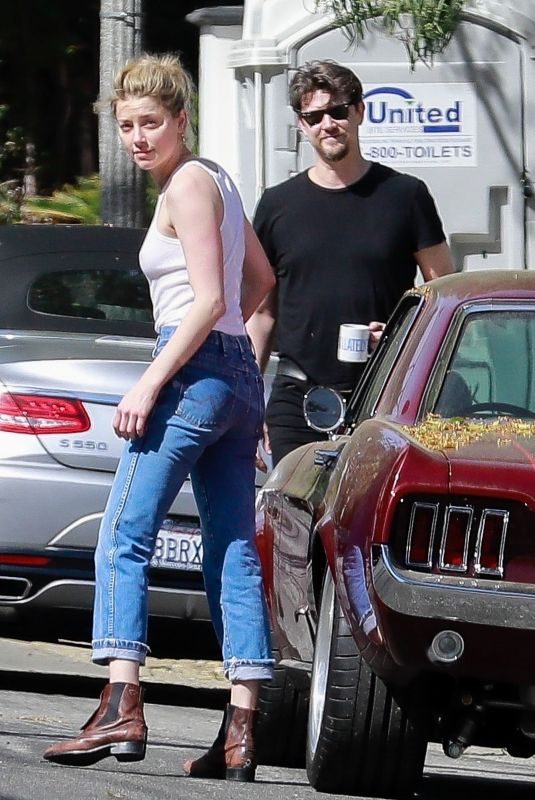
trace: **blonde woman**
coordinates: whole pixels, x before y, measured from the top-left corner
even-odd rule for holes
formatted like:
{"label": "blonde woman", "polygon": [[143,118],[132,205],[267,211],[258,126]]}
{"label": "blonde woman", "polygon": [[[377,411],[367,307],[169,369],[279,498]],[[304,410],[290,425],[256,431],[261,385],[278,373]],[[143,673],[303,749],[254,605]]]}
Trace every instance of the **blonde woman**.
{"label": "blonde woman", "polygon": [[147,575],[158,529],[186,477],[190,474],[203,530],[203,572],[212,619],[222,649],[225,673],[231,682],[231,696],[218,737],[206,755],[184,764],[187,775],[253,781],[255,772],[254,721],[259,682],[272,677],[272,657],[259,562],[254,540],[255,452],[262,430],[264,408],[262,379],[243,326],[274,283],[273,273],[245,215],[236,187],[221,166],[193,155],[186,142],[191,81],[176,57],[147,55],[125,65],[116,77],[111,105],[125,149],[140,169],[149,172],[160,191],[154,215],[140,252],[140,265],[149,283],[158,338],[153,361],[118,406],[113,423],[116,434],[127,441],[102,522],[95,558],[96,572],[92,659],[109,667],[109,678],[96,711],[77,738],[55,744],[45,752],[45,759],[65,764],[90,764],[110,755],[123,762],[144,759],[147,733],[138,674],[147,654]]}

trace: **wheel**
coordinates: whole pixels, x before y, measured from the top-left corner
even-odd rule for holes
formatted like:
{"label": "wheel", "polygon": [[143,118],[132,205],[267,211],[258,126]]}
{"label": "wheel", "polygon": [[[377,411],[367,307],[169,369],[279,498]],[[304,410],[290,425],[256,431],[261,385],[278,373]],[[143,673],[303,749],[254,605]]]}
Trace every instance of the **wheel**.
{"label": "wheel", "polygon": [[426,725],[418,704],[407,697],[396,699],[384,682],[375,675],[360,655],[337,599],[331,574],[329,570],[325,578],[315,648],[311,683],[306,752],[308,779],[316,790],[330,793],[385,797],[401,797],[411,794],[422,773],[427,746]]}
{"label": "wheel", "polygon": [[290,671],[279,665],[280,654],[274,642],[273,649],[273,656],[276,662],[273,679],[262,684],[260,690],[258,701],[258,716],[256,734],[256,744],[259,763],[272,766],[301,768],[305,766],[305,751],[309,690],[295,685],[292,681]]}

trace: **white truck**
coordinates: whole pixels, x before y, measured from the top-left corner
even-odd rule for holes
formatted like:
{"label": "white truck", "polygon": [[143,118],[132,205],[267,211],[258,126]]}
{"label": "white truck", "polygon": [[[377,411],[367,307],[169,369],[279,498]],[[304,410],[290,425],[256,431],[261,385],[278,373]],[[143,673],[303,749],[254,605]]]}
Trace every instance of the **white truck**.
{"label": "white truck", "polygon": [[225,165],[240,187],[247,212],[251,214],[264,187],[280,182],[311,164],[310,146],[299,136],[294,113],[286,100],[291,71],[309,60],[329,58],[348,65],[360,76],[365,90],[366,118],[360,131],[364,156],[424,178],[436,198],[458,270],[489,268],[535,268],[535,199],[532,181],[535,161],[535,8],[533,0],[470,0],[455,35],[442,55],[435,57],[432,67],[419,62],[411,72],[403,44],[372,26],[362,43],[351,46],[341,30],[334,28],[332,15],[314,13],[314,0],[245,0],[244,7],[201,8],[187,18],[200,26],[200,152]]}

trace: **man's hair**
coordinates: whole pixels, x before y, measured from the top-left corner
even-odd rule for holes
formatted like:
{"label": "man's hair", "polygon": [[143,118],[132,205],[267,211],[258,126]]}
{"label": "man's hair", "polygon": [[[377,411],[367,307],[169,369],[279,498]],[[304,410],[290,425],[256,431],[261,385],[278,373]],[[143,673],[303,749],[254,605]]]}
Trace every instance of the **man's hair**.
{"label": "man's hair", "polygon": [[108,101],[113,113],[116,113],[117,102],[128,97],[137,97],[150,96],[156,98],[171,114],[176,115],[183,109],[189,110],[192,91],[192,81],[190,75],[183,67],[178,57],[171,54],[153,55],[144,53],[142,56],[125,64],[119,71],[115,77],[112,94]]}
{"label": "man's hair", "polygon": [[312,61],[305,64],[296,71],[290,83],[289,95],[290,103],[296,113],[300,113],[303,99],[319,90],[327,92],[334,98],[339,98],[351,103],[356,104],[362,101],[362,85],[358,77],[348,68],[330,60]]}

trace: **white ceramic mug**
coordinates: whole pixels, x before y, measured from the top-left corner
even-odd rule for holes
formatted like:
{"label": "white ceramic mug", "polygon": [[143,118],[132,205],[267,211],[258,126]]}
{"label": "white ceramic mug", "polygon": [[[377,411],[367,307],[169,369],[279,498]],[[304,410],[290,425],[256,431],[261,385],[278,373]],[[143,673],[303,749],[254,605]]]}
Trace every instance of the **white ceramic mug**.
{"label": "white ceramic mug", "polygon": [[365,362],[368,358],[368,351],[370,331],[368,325],[346,323],[348,324],[340,324],[337,356],[339,361],[348,362]]}

